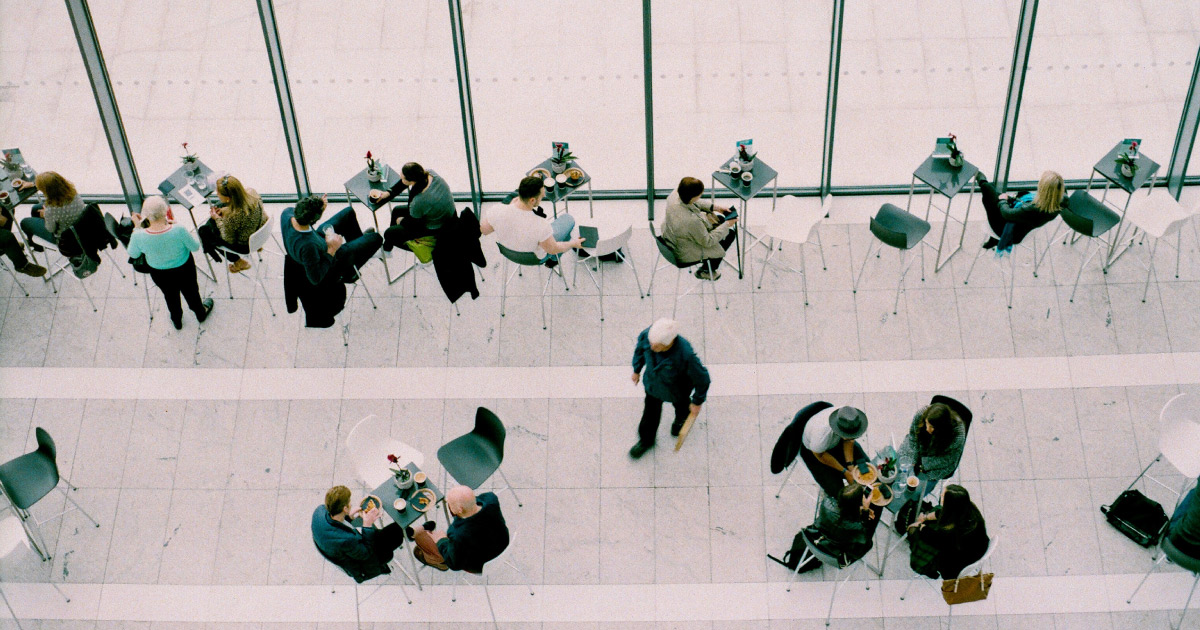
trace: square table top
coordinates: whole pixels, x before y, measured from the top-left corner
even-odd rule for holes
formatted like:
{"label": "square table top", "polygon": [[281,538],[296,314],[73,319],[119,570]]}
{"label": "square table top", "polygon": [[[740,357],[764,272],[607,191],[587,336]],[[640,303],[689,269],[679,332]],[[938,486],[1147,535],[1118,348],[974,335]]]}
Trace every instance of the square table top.
{"label": "square table top", "polygon": [[914,172],[913,176],[928,185],[935,191],[949,198],[954,196],[970,183],[975,175],[980,170],[966,159],[961,167],[951,167],[947,158],[943,157],[935,157],[932,153]]}
{"label": "square table top", "polygon": [[[712,177],[744,201],[748,201],[759,193],[771,182],[777,178],[779,173],[760,159],[755,158],[753,167],[749,171],[754,176],[749,186],[744,186],[739,178],[735,183],[733,174],[714,170]],[[723,163],[721,168],[725,168],[730,162],[737,160],[736,155]]]}
{"label": "square table top", "polygon": [[[432,490],[436,498],[433,506],[426,512],[420,512],[410,507],[402,513],[396,510],[393,504],[396,499],[403,497],[407,500],[412,494],[423,486],[415,484],[405,491],[398,490],[390,476],[389,478],[371,492],[381,500],[384,511],[398,524],[402,527],[406,527],[420,519],[431,519],[437,504],[444,500],[444,494],[431,479],[427,479],[424,487]],[[413,473],[419,472],[420,468],[411,462],[405,467]]]}
{"label": "square table top", "polygon": [[1118,155],[1128,149],[1129,145],[1124,142],[1119,142],[1109,152],[1094,165],[1093,169],[1111,182],[1129,193],[1141,187],[1156,173],[1160,166],[1157,162],[1139,152],[1137,163],[1139,167],[1132,178],[1124,177],[1120,172],[1120,166],[1114,161]]}
{"label": "square table top", "polygon": [[[192,205],[177,191],[190,184],[190,176],[185,173],[189,169],[182,164],[158,186],[159,190],[169,197],[191,211]],[[201,161],[197,160],[201,175],[208,178],[214,171]],[[197,189],[200,195],[207,197],[214,191],[206,187],[204,190]],[[170,192],[165,191],[170,187]]]}
{"label": "square table top", "polygon": [[372,182],[368,179],[367,171],[365,167],[355,175],[345,182],[344,186],[349,193],[361,203],[373,210],[377,210],[383,204],[377,205],[371,201],[369,196],[371,191],[375,190],[388,191],[400,181],[400,173],[396,170],[385,164],[383,176],[379,182]]}
{"label": "square table top", "polygon": [[[4,169],[0,169],[0,190],[7,190],[11,195],[15,193],[15,199],[12,205],[16,206],[37,194],[36,188],[31,188],[18,191],[14,190],[11,183],[13,178],[25,180],[27,176],[23,175],[15,175],[11,177],[9,173]],[[0,150],[0,153],[9,154],[14,160],[17,163],[24,166],[29,166],[18,148]]]}
{"label": "square table top", "polygon": [[[561,184],[557,183],[553,188],[546,188],[545,200],[553,204],[566,198],[573,192],[591,181],[590,174],[574,161],[570,161],[564,169],[564,171],[573,168],[579,168],[583,173],[583,177],[574,183],[568,184],[565,183]],[[548,158],[526,172],[529,173],[539,168],[545,169],[551,173],[551,177],[557,177],[552,168],[552,160]]]}

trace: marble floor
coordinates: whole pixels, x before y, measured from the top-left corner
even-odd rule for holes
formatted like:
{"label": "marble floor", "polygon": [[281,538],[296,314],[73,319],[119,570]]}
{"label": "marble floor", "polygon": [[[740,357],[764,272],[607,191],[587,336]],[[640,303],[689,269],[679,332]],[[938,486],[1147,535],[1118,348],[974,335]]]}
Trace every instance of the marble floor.
{"label": "marble floor", "polygon": [[[773,443],[798,407],[818,399],[859,406],[871,417],[870,444],[885,445],[934,392],[959,397],[976,413],[959,475],[1000,541],[992,561],[997,586],[988,601],[956,609],[955,628],[1158,628],[1177,618],[1191,582],[1189,575],[1167,567],[1131,605],[1124,600],[1153,557],[1112,529],[1099,513],[1157,453],[1158,411],[1177,393],[1200,393],[1200,252],[1192,227],[1184,229],[1179,279],[1173,253],[1160,250],[1144,304],[1146,245],[1137,245],[1107,273],[1085,268],[1073,303],[1067,298],[1087,245],[1053,243],[1036,279],[1028,252],[1018,252],[1012,310],[1005,308],[1004,265],[985,254],[963,284],[986,227],[972,215],[961,252],[935,275],[931,257],[906,277],[895,315],[892,311],[900,265],[892,251],[869,261],[857,294],[850,285],[871,240],[864,221],[887,197],[844,197],[819,229],[824,249],[786,247],[782,256],[806,256],[809,304],[805,307],[800,276],[768,268],[761,285],[728,269],[711,294],[680,299],[676,318],[715,377],[709,401],[684,447],[629,460],[641,403],[626,368],[636,332],[675,308],[675,271],[658,271],[650,296],[640,296],[657,261],[639,202],[597,202],[596,217],[633,223],[632,265],[606,265],[603,322],[599,295],[584,271],[569,292],[552,283],[541,328],[542,271],[512,279],[504,317],[500,313],[502,270],[495,264],[482,271],[481,297],[453,308],[427,273],[388,286],[380,261],[368,263],[365,291],[355,292],[346,346],[338,329],[310,330],[283,307],[280,258],[268,248],[261,263],[268,294],[241,279],[200,282],[217,303],[212,318],[200,327],[187,315],[183,332],[171,329],[159,296],[151,292],[154,320],[122,254],[84,282],[97,310],[74,278],[60,278],[57,293],[39,280],[0,278],[0,461],[34,448],[34,427],[45,427],[57,441],[60,468],[79,489],[71,495],[101,523],[95,529],[76,511],[41,528],[55,556],[47,563],[21,549],[0,561],[2,587],[26,628],[354,627],[356,611],[352,583],[312,549],[307,518],[330,484],[356,485],[345,447],[350,428],[370,413],[389,420],[392,434],[421,450],[434,480],[443,476],[434,454],[440,444],[469,430],[477,406],[493,409],[509,428],[504,468],[524,506],[505,490],[498,495],[516,538],[506,556],[528,576],[535,593],[531,598],[517,573],[499,565],[489,574],[491,602],[505,628],[820,628],[836,575],[831,569],[804,574],[788,593],[785,571],[764,555],[782,553],[812,515],[815,485],[803,474],[782,487],[767,465]],[[363,624],[383,628],[483,628],[491,621],[483,588],[461,588],[452,603],[447,575],[424,573],[424,590],[390,581],[359,610]],[[861,573],[837,594],[832,628],[930,628],[947,609],[929,588],[899,601],[911,572],[900,549],[879,579]],[[32,510],[43,519],[63,509],[62,496],[49,496]],[[756,201],[748,217],[752,228],[770,212],[768,202]],[[1175,496],[1149,483],[1147,493],[1171,507]],[[1169,465],[1155,467],[1171,485],[1184,481]],[[747,256],[756,275],[765,248],[759,245]],[[393,275],[409,261],[399,252],[389,261]],[[73,600],[66,604],[46,583],[58,584]],[[500,258],[485,238],[489,262]],[[572,209],[585,224],[586,204]]]}

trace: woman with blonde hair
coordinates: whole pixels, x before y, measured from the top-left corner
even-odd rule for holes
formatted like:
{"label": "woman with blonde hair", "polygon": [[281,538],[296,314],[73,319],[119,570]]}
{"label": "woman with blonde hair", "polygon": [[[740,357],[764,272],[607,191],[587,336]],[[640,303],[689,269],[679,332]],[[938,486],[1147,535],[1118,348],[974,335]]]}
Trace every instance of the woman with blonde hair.
{"label": "woman with blonde hair", "polygon": [[983,245],[984,249],[998,248],[1002,251],[1010,250],[1013,245],[1018,244],[1032,231],[1052,221],[1067,204],[1064,181],[1061,175],[1053,171],[1045,171],[1039,180],[1036,192],[1019,196],[1011,195],[1001,198],[992,183],[979,171],[976,175],[989,225],[994,234]]}
{"label": "woman with blonde hair", "polygon": [[[44,204],[35,205],[31,216],[22,220],[20,224],[22,230],[29,238],[35,235],[53,243],[57,243],[61,235],[78,221],[84,212],[85,204],[72,183],[56,172],[48,171],[38,174],[33,182],[17,180],[12,183],[21,190],[36,187],[43,197]],[[41,247],[35,245],[34,250],[41,251]]]}
{"label": "woman with blonde hair", "polygon": [[[246,189],[237,178],[226,174],[217,180],[215,190],[218,202],[210,205],[210,220],[200,227],[197,232],[206,252],[219,262],[221,260],[216,248],[221,247],[248,254],[250,236],[266,222],[260,197],[254,189]],[[229,272],[238,273],[251,267],[250,263],[235,254],[226,253],[226,258],[230,261]]]}
{"label": "woman with blonde hair", "polygon": [[127,246],[129,257],[134,258],[144,255],[147,265],[151,268],[150,277],[163,293],[174,327],[178,330],[182,329],[182,318],[181,295],[196,316],[198,322],[204,322],[214,306],[212,298],[201,300],[197,282],[195,264],[191,253],[200,250],[200,244],[194,235],[185,228],[173,222],[166,200],[161,195],[147,198],[140,213],[133,213],[132,218],[136,227]]}

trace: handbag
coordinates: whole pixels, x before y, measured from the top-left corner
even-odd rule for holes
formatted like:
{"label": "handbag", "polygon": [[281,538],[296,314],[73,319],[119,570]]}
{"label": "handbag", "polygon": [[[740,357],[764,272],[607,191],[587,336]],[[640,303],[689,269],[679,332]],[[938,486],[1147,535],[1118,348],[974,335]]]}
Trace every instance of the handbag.
{"label": "handbag", "polygon": [[[69,257],[72,271],[77,278],[82,279],[86,278],[93,274],[97,270],[100,263],[99,258],[93,258],[85,252],[78,255]],[[83,242],[73,225],[70,229],[81,249]]]}
{"label": "handbag", "polygon": [[1144,547],[1152,547],[1157,544],[1170,521],[1161,505],[1136,490],[1131,489],[1121,493],[1110,505],[1103,505],[1100,509],[1110,524],[1127,537]]}
{"label": "handbag", "polygon": [[944,580],[942,586],[942,597],[948,605],[953,605],[978,601],[986,599],[991,588],[993,577],[993,573],[982,573],[975,575],[952,580]]}

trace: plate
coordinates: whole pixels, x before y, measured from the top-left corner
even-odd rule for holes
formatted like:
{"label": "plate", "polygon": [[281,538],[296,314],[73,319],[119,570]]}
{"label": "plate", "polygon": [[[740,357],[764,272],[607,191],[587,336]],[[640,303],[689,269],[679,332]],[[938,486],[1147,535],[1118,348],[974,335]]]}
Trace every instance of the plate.
{"label": "plate", "polygon": [[857,466],[853,471],[853,476],[861,485],[872,485],[878,480],[878,471],[876,467],[872,465],[868,465],[868,471],[862,472]]}
{"label": "plate", "polygon": [[531,171],[527,173],[527,176],[535,176],[543,179],[552,177],[550,171],[544,168],[536,168]]}
{"label": "plate", "polygon": [[873,505],[880,506],[885,506],[891,503],[894,497],[892,490],[889,486],[882,484],[878,484],[872,488],[870,496],[870,501]]}
{"label": "plate", "polygon": [[[360,507],[363,512],[367,512],[377,507],[381,507],[383,504],[379,497],[373,495],[365,496],[360,503]],[[373,505],[368,506],[369,503]]]}
{"label": "plate", "polygon": [[581,169],[574,167],[567,169],[564,173],[569,181],[573,183],[578,181],[582,179],[584,175],[583,171]]}
{"label": "plate", "polygon": [[422,488],[413,493],[409,500],[409,506],[415,510],[422,512],[427,512],[435,506],[436,502],[436,495],[430,488]]}

